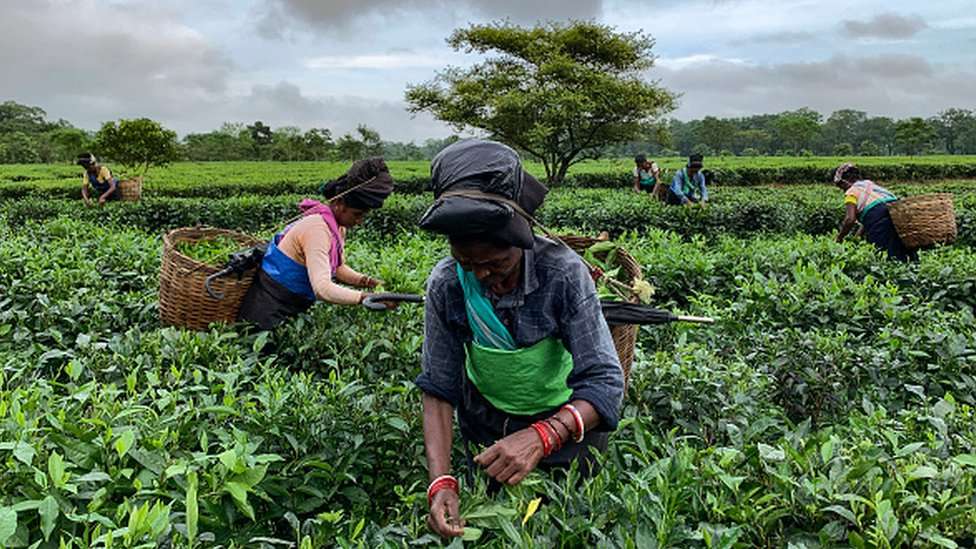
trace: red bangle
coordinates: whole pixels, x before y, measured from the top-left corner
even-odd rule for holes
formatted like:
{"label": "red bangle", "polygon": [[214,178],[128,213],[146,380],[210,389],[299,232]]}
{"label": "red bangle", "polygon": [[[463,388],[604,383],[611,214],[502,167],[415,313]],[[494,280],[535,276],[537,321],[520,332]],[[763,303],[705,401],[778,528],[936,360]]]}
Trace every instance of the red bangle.
{"label": "red bangle", "polygon": [[433,480],[429,485],[427,492],[428,505],[430,506],[436,493],[444,489],[449,489],[459,494],[459,484],[456,478],[450,475],[441,475]]}
{"label": "red bangle", "polygon": [[548,432],[551,433],[553,440],[555,441],[554,446],[554,452],[558,452],[563,446],[564,442],[558,431],[551,423],[551,418],[547,418],[544,422],[544,424]]}
{"label": "red bangle", "polygon": [[541,422],[536,422],[531,425],[541,440],[543,447],[543,457],[549,456],[552,452],[552,445],[543,423]]}
{"label": "red bangle", "polygon": [[576,425],[577,431],[574,441],[578,443],[582,442],[585,434],[585,425],[581,414],[576,407],[571,404],[566,404],[561,408],[568,410],[573,417]]}

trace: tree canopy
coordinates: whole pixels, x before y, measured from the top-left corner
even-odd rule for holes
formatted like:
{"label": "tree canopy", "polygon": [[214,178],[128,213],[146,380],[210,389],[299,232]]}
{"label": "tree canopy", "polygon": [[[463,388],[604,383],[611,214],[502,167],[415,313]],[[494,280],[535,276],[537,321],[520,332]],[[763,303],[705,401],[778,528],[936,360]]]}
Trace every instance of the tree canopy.
{"label": "tree canopy", "polygon": [[406,99],[412,112],[426,111],[459,129],[478,129],[542,161],[550,182],[561,182],[570,166],[586,158],[596,157],[606,145],[638,138],[675,107],[675,95],[645,77],[654,64],[653,39],[641,33],[618,33],[611,27],[590,22],[553,23],[527,28],[503,21],[456,30],[447,41],[454,50],[488,55],[487,59],[468,69],[448,67],[428,83],[408,86]]}

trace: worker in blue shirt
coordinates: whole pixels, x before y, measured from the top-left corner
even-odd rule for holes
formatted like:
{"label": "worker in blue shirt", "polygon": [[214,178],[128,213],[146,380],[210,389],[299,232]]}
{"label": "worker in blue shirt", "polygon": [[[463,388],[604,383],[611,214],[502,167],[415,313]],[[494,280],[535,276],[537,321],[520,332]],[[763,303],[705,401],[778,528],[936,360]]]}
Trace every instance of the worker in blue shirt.
{"label": "worker in blue shirt", "polygon": [[707,204],[708,196],[704,175],[701,170],[703,166],[702,155],[692,153],[686,166],[675,173],[672,183],[668,191],[667,200],[668,205],[688,205],[696,203],[703,207]]}

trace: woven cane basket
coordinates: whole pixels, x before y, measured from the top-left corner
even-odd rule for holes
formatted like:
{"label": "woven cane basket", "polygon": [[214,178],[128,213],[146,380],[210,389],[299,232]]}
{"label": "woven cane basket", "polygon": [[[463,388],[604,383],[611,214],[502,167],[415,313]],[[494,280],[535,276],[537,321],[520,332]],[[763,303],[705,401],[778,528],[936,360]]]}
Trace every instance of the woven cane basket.
{"label": "woven cane basket", "polygon": [[957,235],[957,229],[951,193],[938,193],[907,197],[888,204],[890,215],[897,231],[907,248],[920,248],[937,244],[947,244],[953,242]]}
{"label": "woven cane basket", "polygon": [[122,201],[136,201],[140,200],[142,193],[143,178],[140,176],[132,179],[124,180],[119,183],[119,193],[120,191]]}
{"label": "woven cane basket", "polygon": [[[633,360],[638,326],[632,325],[611,325],[610,329],[614,345],[618,355],[624,374],[625,383],[628,381]],[[616,256],[616,262],[626,275],[626,279],[630,284],[635,279],[642,276],[640,267],[636,260],[623,249],[618,249]],[[585,236],[568,235],[558,237],[581,256],[588,248],[603,240]],[[636,296],[629,301],[636,302]],[[598,258],[601,254],[596,254]]]}
{"label": "woven cane basket", "polygon": [[211,323],[219,322],[228,323],[236,321],[243,299],[253,281],[255,270],[248,271],[240,279],[235,275],[222,276],[211,283],[211,289],[224,297],[219,300],[212,298],[207,292],[204,285],[207,277],[221,269],[192,259],[176,250],[179,242],[197,242],[213,239],[219,236],[226,236],[236,241],[244,248],[258,244],[259,240],[246,234],[218,228],[199,227],[174,229],[164,236],[162,262],[160,276],[159,309],[162,324],[185,327],[196,330],[206,330]]}

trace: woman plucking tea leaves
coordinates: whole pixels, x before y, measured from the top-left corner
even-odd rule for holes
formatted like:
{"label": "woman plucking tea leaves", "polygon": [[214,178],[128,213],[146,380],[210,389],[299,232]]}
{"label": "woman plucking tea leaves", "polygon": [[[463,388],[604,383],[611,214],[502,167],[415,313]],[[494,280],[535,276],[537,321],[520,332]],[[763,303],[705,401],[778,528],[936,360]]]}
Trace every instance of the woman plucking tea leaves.
{"label": "woman plucking tea leaves", "polygon": [[424,435],[430,481],[428,492],[431,529],[443,536],[462,536],[463,526],[458,518],[459,484],[452,475],[451,452],[454,415],[456,410],[470,473],[479,467],[497,483],[516,484],[535,468],[565,467],[579,459],[585,473],[592,469],[591,448],[605,449],[609,432],[616,428],[624,385],[620,363],[589,270],[577,254],[555,242],[535,235],[527,218],[540,206],[548,190],[523,170],[518,154],[508,147],[491,141],[467,140],[448,146],[432,162],[432,183],[436,200],[420,221],[421,228],[448,235],[452,256],[439,262],[428,279],[422,364],[424,369],[415,382],[424,393]]}
{"label": "woman plucking tea leaves", "polygon": [[842,222],[836,241],[841,243],[860,221],[865,239],[874,244],[878,249],[887,253],[888,258],[903,261],[918,261],[917,252],[906,247],[897,232],[888,209],[888,204],[898,199],[894,194],[870,180],[862,178],[859,170],[854,164],[844,163],[836,169],[833,180],[834,185],[845,193],[845,217]]}
{"label": "woman plucking tea leaves", "polygon": [[76,164],[83,167],[85,171],[82,180],[82,197],[87,207],[93,203],[89,192],[94,191],[98,205],[102,206],[108,201],[121,199],[121,194],[118,190],[119,181],[111,173],[109,168],[99,163],[94,155],[86,152],[79,155]]}
{"label": "woman plucking tea leaves", "polygon": [[302,202],[303,217],[276,234],[269,243],[259,271],[242,304],[240,318],[254,323],[262,329],[270,329],[310,308],[318,300],[343,305],[361,304],[367,293],[347,288],[337,283],[364,288],[375,288],[381,281],[355,271],[345,263],[344,248],[347,228],[359,225],[369,211],[380,207],[393,190],[394,182],[382,157],[355,162],[345,175],[325,185],[323,192],[329,201],[326,205],[310,199]]}

